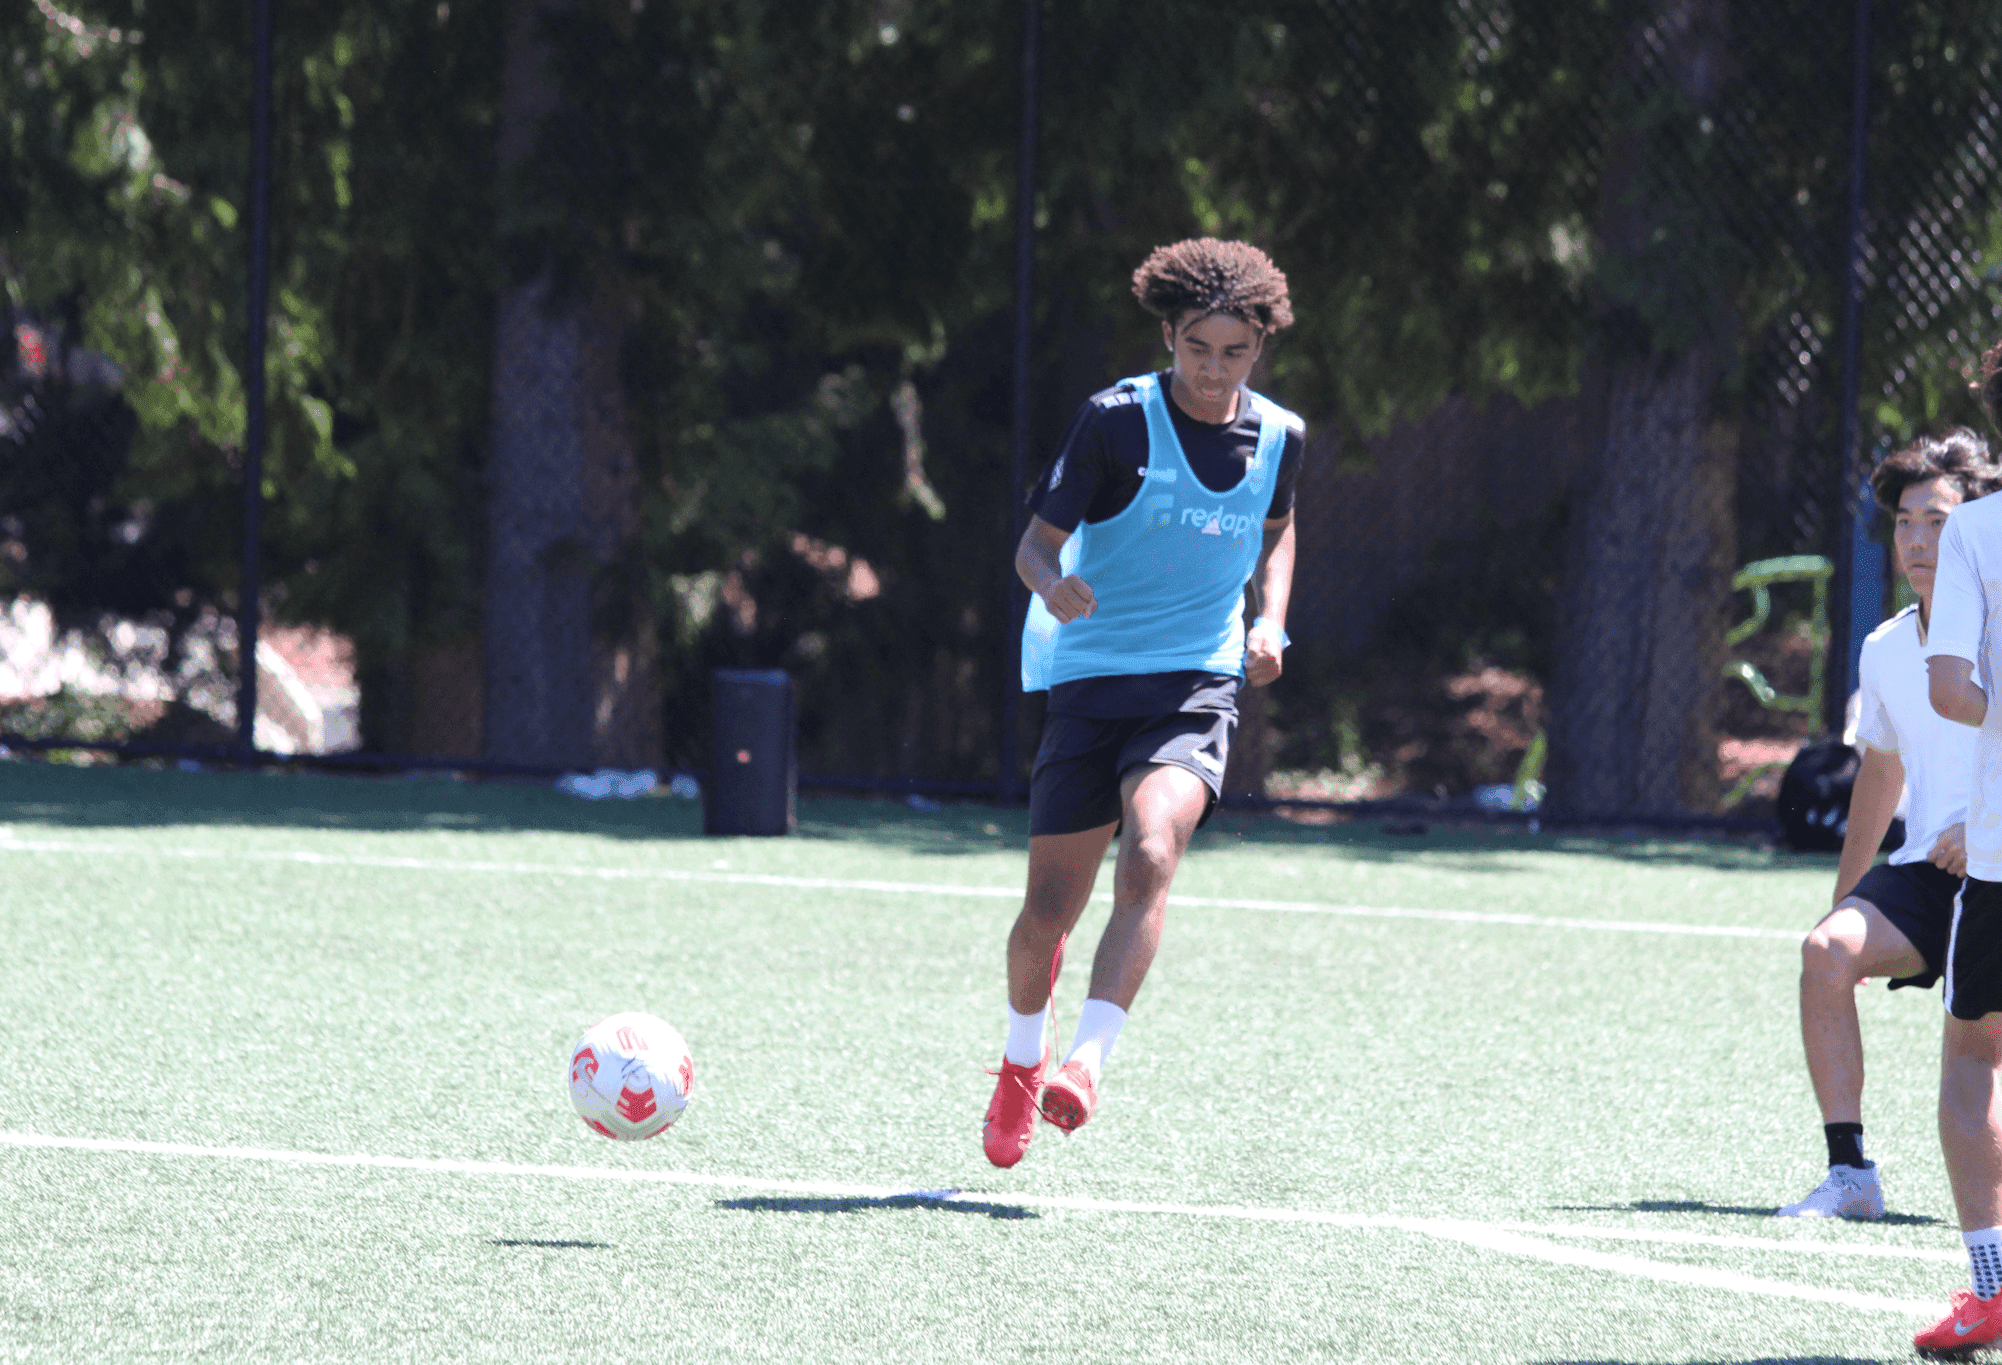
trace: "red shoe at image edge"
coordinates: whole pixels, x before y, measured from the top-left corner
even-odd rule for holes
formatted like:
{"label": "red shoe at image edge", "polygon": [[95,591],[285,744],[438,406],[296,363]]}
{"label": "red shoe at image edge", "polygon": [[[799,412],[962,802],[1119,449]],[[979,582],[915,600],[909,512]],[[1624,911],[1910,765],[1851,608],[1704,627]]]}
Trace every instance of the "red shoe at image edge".
{"label": "red shoe at image edge", "polygon": [[2002,1296],[1983,1301],[1966,1288],[1954,1291],[1949,1314],[1937,1324],[1915,1335],[1914,1342],[1921,1355],[1932,1358],[1964,1356],[1976,1348],[2002,1342]]}
{"label": "red shoe at image edge", "polygon": [[1098,1102],[1095,1083],[1087,1069],[1080,1063],[1074,1061],[1066,1063],[1044,1089],[1041,1104],[1043,1117],[1055,1126],[1067,1132],[1074,1131],[1092,1117]]}
{"label": "red shoe at image edge", "polygon": [[986,1156],[993,1165],[1004,1168],[1017,1164],[1026,1152],[1037,1116],[1044,1071],[1048,1059],[1047,1054],[1033,1067],[1020,1066],[1004,1059],[983,1128],[983,1144]]}

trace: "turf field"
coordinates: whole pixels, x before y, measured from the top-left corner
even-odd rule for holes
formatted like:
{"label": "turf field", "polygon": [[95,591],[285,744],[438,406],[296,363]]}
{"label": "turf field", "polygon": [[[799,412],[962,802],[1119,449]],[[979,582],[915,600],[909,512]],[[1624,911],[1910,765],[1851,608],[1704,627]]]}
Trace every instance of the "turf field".
{"label": "turf field", "polygon": [[[1965,1275],[1933,1129],[1939,996],[1868,989],[1861,1003],[1872,1071],[1865,1118],[1895,1216],[1883,1225],[1799,1224],[1768,1216],[1820,1178],[1820,1134],[1795,1035],[1796,940],[1825,904],[1834,863],[1713,844],[1382,832],[1220,818],[1185,862],[1164,948],[1110,1066],[1103,1108],[1073,1139],[1044,1127],[1020,1167],[988,1168],[977,1135],[1002,1039],[1001,944],[1020,895],[1025,817],[971,806],[925,815],[888,802],[807,801],[794,839],[704,840],[696,804],[663,799],[599,807],[537,789],[424,782],[0,766],[0,1361],[1283,1361],[1734,1362],[1898,1360]],[[675,1021],[697,1056],[696,1099],[677,1128],[651,1143],[612,1145],[576,1121],[563,1085],[570,1044],[589,1022],[634,1007]],[[1059,987],[1060,1018],[1074,1019],[1085,974],[1080,960]]]}

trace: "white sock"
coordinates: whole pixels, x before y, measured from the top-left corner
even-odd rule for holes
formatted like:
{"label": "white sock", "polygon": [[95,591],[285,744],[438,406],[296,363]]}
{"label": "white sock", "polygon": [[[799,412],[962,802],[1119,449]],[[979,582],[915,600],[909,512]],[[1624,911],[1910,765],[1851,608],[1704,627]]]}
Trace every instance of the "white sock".
{"label": "white sock", "polygon": [[1977,1297],[1985,1300],[1994,1298],[2002,1288],[2002,1228],[1993,1227],[1963,1233],[1963,1240],[1967,1247],[1972,1274],[1972,1288]]}
{"label": "white sock", "polygon": [[1019,1066],[1033,1067],[1042,1061],[1044,1053],[1044,1035],[1048,1013],[1047,1003],[1043,1009],[1033,1014],[1020,1014],[1008,1006],[1009,1024],[1004,1054],[1007,1061]]}
{"label": "white sock", "polygon": [[1111,1002],[1089,997],[1083,1004],[1077,1021],[1072,1048],[1065,1062],[1078,1061],[1086,1068],[1095,1083],[1099,1080],[1117,1037],[1127,1019],[1126,1012]]}

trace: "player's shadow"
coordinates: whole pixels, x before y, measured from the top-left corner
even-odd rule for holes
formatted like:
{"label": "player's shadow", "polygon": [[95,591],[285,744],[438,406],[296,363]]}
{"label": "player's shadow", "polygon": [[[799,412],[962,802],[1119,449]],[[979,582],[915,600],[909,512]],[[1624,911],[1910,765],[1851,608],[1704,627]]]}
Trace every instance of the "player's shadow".
{"label": "player's shadow", "polygon": [[602,1242],[585,1240],[490,1238],[490,1245],[507,1248],[576,1249],[610,1249],[612,1244]]}
{"label": "player's shadow", "polygon": [[[1673,1200],[1638,1200],[1625,1203],[1551,1206],[1554,1211],[1567,1212],[1676,1213],[1698,1213],[1760,1218],[1777,1217],[1777,1208],[1714,1204],[1703,1201]],[[1942,1226],[1944,1220],[1928,1215],[1889,1213],[1874,1222],[1894,1226]]]}
{"label": "player's shadow", "polygon": [[999,1220],[1037,1219],[1039,1214],[1022,1206],[995,1202],[961,1199],[921,1193],[884,1197],[838,1197],[760,1196],[717,1201],[717,1207],[747,1211],[840,1214],[886,1209],[928,1209],[955,1213],[980,1215]]}

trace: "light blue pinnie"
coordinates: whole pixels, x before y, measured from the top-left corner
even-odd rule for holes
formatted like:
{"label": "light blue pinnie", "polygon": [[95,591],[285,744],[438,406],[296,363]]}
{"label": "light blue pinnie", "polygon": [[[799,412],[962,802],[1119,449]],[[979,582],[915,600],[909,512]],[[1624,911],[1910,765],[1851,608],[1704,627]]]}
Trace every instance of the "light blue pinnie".
{"label": "light blue pinnie", "polygon": [[1244,648],[1243,591],[1258,566],[1270,489],[1293,414],[1246,388],[1239,392],[1261,415],[1260,436],[1245,475],[1231,491],[1214,493],[1196,479],[1173,427],[1158,376],[1150,373],[1120,382],[1136,390],[1145,414],[1149,438],[1148,464],[1141,490],[1127,507],[1102,523],[1080,523],[1060,551],[1061,570],[1084,578],[1098,603],[1093,615],[1060,625],[1038,596],[1031,599],[1022,641],[1022,687],[1027,693],[1083,678],[1196,670],[1242,676]]}

